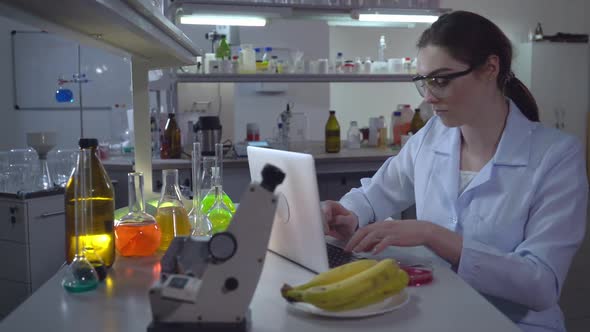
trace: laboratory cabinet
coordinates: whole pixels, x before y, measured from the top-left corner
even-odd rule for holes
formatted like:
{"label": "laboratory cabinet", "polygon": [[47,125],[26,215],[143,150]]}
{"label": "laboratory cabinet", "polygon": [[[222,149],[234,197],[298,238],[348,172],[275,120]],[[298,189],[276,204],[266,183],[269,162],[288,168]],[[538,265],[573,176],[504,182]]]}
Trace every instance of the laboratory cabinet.
{"label": "laboratory cabinet", "polygon": [[45,282],[57,272],[64,262],[65,225],[64,198],[63,190],[57,190],[50,193],[33,193],[33,197],[20,197],[10,194],[0,194],[0,260],[4,266],[0,271],[0,320],[7,315]]}

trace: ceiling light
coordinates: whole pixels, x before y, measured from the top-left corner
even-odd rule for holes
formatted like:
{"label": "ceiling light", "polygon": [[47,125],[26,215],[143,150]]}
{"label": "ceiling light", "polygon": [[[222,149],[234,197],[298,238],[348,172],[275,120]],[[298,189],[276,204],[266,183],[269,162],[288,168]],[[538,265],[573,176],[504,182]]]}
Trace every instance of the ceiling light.
{"label": "ceiling light", "polygon": [[227,15],[184,15],[180,17],[180,24],[207,25],[218,25],[241,26],[248,26],[261,27],[266,25],[266,18],[260,17],[249,16]]}
{"label": "ceiling light", "polygon": [[412,23],[431,23],[435,22],[439,17],[435,15],[415,15],[393,14],[380,14],[376,13],[374,14],[359,14],[358,20],[362,22],[379,22]]}

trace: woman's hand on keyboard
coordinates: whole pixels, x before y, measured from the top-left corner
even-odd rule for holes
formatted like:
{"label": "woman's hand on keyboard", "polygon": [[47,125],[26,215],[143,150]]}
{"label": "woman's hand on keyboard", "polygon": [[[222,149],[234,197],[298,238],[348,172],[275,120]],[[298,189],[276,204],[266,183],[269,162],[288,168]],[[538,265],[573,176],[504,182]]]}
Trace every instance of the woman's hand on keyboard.
{"label": "woman's hand on keyboard", "polygon": [[355,213],[345,208],[339,203],[335,201],[325,201],[321,204],[325,225],[324,229],[326,234],[340,240],[348,241],[355,232],[358,227],[358,218]]}

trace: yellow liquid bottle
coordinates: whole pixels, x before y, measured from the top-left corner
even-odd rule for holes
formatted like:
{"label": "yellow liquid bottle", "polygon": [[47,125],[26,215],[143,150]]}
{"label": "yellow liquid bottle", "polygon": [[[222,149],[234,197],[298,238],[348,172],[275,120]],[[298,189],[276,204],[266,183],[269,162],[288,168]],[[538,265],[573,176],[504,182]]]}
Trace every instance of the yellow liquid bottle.
{"label": "yellow liquid bottle", "polygon": [[[87,203],[86,216],[86,234],[80,234],[80,241],[79,250],[88,249],[92,251],[98,255],[106,267],[112,266],[115,259],[114,211],[114,193],[110,179],[96,154],[96,150],[98,145],[98,140],[86,138],[80,140],[79,144],[82,149],[91,149],[89,185],[90,191]],[[71,176],[67,183],[65,192],[66,230],[66,257],[68,264],[72,261],[75,255],[75,195],[74,191],[75,185],[75,178]],[[79,160],[76,167],[80,167],[80,162]]]}
{"label": "yellow liquid bottle", "polygon": [[178,169],[162,170],[163,186],[155,218],[161,231],[161,241],[158,250],[163,251],[167,250],[174,237],[179,236],[188,236],[191,232],[191,225],[189,221],[188,213],[182,202],[180,190],[178,183]]}
{"label": "yellow liquid bottle", "polygon": [[340,126],[337,120],[335,115],[335,111],[331,110],[330,115],[325,127],[325,149],[327,153],[339,153],[341,145],[340,130]]}

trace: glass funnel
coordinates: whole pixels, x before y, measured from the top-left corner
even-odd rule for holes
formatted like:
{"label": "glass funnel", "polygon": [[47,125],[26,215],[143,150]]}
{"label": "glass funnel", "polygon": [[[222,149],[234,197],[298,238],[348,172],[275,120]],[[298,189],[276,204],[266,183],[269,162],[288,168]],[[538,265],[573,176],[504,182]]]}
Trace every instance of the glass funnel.
{"label": "glass funnel", "polygon": [[160,245],[161,237],[161,231],[154,217],[145,212],[145,202],[143,194],[143,173],[128,173],[128,185],[129,213],[116,222],[115,229],[115,242],[116,248],[120,255],[125,256],[150,256],[154,254]]}
{"label": "glass funnel", "polygon": [[[80,250],[80,235],[84,226],[86,217],[88,190],[85,179],[89,171],[87,167],[78,167],[72,175],[77,178],[76,184],[74,190],[74,197],[75,233],[75,255],[73,260],[67,267],[62,281],[62,285],[68,292],[77,293],[85,292],[95,289],[98,284],[98,275],[92,264],[88,260],[85,256],[84,250]],[[79,154],[80,164],[85,166],[90,159],[90,150],[80,150]]]}
{"label": "glass funnel", "polygon": [[161,231],[161,240],[159,250],[163,251],[167,250],[174,237],[179,236],[186,236],[191,234],[191,226],[189,221],[188,214],[182,202],[180,190],[178,182],[178,169],[167,169],[162,171],[163,185],[160,199],[157,206],[156,219]]}
{"label": "glass funnel", "polygon": [[201,146],[199,142],[193,143],[192,160],[192,188],[193,194],[192,203],[192,207],[189,213],[189,218],[192,228],[191,235],[197,237],[210,237],[212,232],[212,226],[207,218],[206,219],[201,211],[201,184],[202,180],[201,175]]}

